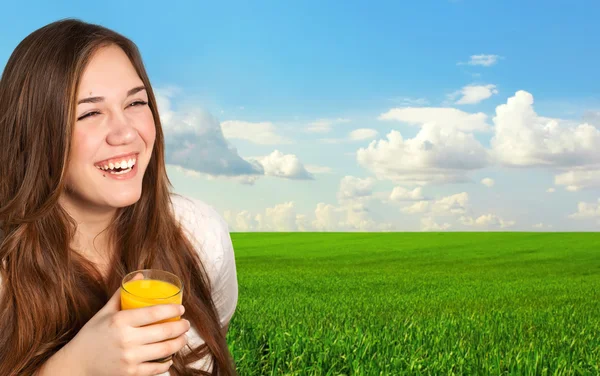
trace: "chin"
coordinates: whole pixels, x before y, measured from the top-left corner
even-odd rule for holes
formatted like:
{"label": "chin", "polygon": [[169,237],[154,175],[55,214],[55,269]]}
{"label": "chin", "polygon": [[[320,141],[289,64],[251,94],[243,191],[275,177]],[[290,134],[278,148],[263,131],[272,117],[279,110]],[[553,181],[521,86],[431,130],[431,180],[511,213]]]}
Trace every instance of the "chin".
{"label": "chin", "polygon": [[130,206],[136,203],[140,199],[141,195],[141,189],[140,191],[124,192],[120,192],[118,195],[109,197],[105,200],[108,205],[112,207],[119,208]]}

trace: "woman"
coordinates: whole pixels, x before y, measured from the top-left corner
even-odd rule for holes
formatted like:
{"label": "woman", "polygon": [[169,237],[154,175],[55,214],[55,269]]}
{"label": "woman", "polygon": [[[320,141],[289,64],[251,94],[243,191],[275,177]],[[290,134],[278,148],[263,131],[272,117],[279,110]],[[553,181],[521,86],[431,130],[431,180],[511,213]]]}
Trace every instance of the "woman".
{"label": "woman", "polygon": [[[236,372],[225,338],[229,321],[236,307],[238,291],[234,256],[227,226],[220,216],[204,203],[172,194],[165,169],[163,135],[155,98],[138,49],[129,39],[103,27],[71,19],[51,23],[30,34],[16,48],[5,67],[0,83],[0,275],[0,375],[232,375]],[[181,277],[184,288],[182,321],[149,325],[160,320],[180,315],[182,306],[175,304],[120,311],[119,282],[130,271],[149,268],[167,270]],[[151,361],[174,353],[172,364]]]}

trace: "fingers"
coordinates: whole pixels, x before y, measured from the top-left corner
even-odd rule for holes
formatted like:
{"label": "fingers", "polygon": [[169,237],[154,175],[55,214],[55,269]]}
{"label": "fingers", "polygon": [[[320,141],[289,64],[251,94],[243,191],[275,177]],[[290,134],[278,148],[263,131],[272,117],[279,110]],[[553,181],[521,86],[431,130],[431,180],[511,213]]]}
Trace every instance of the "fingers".
{"label": "fingers", "polygon": [[190,328],[190,324],[188,320],[182,319],[177,321],[151,325],[140,328],[136,328],[133,336],[136,338],[132,342],[139,345],[142,345],[154,343],[176,338],[186,333]]}
{"label": "fingers", "polygon": [[123,325],[134,327],[140,327],[157,323],[158,322],[164,320],[176,318],[180,316],[184,313],[185,309],[183,305],[175,304],[160,304],[152,306],[121,311],[116,313],[114,317],[115,324],[120,325],[125,324]]}
{"label": "fingers", "polygon": [[140,364],[137,369],[137,374],[142,375],[159,375],[168,372],[168,371],[172,364],[172,361],[162,363],[154,362],[148,362]]}
{"label": "fingers", "polygon": [[105,305],[102,310],[104,311],[115,312],[119,311],[121,307],[121,301],[120,297],[121,293],[120,294],[120,289],[121,288],[117,289],[113,295]]}
{"label": "fingers", "polygon": [[137,360],[139,362],[152,362],[152,360],[163,358],[174,354],[181,350],[187,343],[187,336],[184,334],[172,339],[160,342],[144,345],[138,348],[136,352]]}

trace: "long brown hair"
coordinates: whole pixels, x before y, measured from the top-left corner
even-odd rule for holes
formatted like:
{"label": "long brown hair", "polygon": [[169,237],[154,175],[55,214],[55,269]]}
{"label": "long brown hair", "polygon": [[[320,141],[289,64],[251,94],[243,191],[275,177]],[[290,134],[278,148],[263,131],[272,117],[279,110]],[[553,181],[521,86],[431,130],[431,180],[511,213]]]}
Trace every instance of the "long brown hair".
{"label": "long brown hair", "polygon": [[[32,374],[50,357],[75,336],[85,323],[104,305],[119,286],[122,277],[129,271],[150,268],[164,269],[181,276],[185,287],[183,301],[186,308],[185,316],[196,328],[206,343],[185,355],[177,354],[170,372],[176,375],[209,375],[203,371],[188,369],[186,365],[205,356],[212,360],[214,375],[235,375],[234,364],[221,330],[217,312],[211,297],[210,282],[196,250],[185,236],[171,211],[170,191],[172,187],[165,170],[163,134],[154,94],[137,46],[127,38],[107,28],[73,19],[63,19],[44,26],[27,36],[16,48],[8,60],[0,81],[0,283],[0,375]],[[108,233],[117,248],[106,281],[94,265],[70,247],[77,225],[57,201],[65,187],[65,175],[75,117],[77,90],[83,71],[95,51],[106,45],[116,45],[126,53],[146,88],[156,127],[156,139],[152,155],[144,177],[141,199],[133,205],[119,209]]]}

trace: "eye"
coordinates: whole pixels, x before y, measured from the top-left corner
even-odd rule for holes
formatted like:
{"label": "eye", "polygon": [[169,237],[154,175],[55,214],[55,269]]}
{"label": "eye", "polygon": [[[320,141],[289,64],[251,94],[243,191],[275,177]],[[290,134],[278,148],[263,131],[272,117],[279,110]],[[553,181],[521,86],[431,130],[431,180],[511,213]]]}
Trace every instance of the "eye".
{"label": "eye", "polygon": [[100,113],[97,111],[93,111],[89,113],[83,115],[77,119],[79,121],[84,119],[88,117],[94,116]]}
{"label": "eye", "polygon": [[146,105],[149,103],[144,101],[138,100],[140,101],[136,101],[130,104],[131,107],[137,106],[141,106]]}

